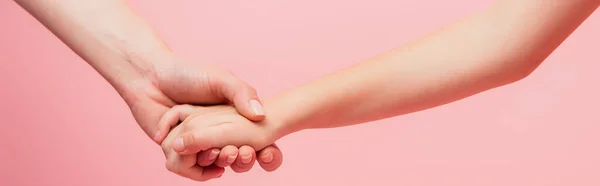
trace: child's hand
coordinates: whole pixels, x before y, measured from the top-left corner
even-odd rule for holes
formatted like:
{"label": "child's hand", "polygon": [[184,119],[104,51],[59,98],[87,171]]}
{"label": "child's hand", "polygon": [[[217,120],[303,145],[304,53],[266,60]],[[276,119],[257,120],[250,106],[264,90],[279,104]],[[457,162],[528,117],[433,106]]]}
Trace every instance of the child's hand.
{"label": "child's hand", "polygon": [[[180,105],[173,108],[164,115],[159,125],[165,131],[170,127],[175,126],[162,143],[163,150],[167,158],[167,168],[171,171],[186,177],[201,181],[219,177],[224,171],[223,167],[230,166],[236,172],[246,172],[252,168],[256,156],[254,148],[262,149],[258,158],[260,166],[267,171],[273,171],[281,165],[282,155],[279,149],[274,146],[269,129],[265,125],[254,123],[239,115],[235,108],[230,106],[195,107],[187,105]],[[184,120],[181,124],[177,125],[180,120]],[[182,142],[175,139],[182,139]],[[177,145],[184,144],[184,146]]]}

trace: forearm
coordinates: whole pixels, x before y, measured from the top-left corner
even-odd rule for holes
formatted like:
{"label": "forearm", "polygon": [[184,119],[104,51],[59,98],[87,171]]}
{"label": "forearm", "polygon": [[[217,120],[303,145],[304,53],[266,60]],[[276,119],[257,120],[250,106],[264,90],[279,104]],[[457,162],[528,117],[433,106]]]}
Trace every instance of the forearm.
{"label": "forearm", "polygon": [[598,7],[600,1],[582,0],[565,1],[561,0],[504,0],[497,3],[484,12],[476,14],[411,43],[378,56],[358,65],[308,83],[278,95],[265,102],[265,108],[268,119],[282,125],[275,128],[279,136],[303,129],[347,126],[423,110],[448,103],[497,87],[516,81],[527,76]]}
{"label": "forearm", "polygon": [[88,1],[74,0],[14,0],[37,19],[103,76],[128,102],[132,102],[134,98],[134,92],[139,91],[150,82],[145,82],[145,76],[151,76],[154,67],[169,60],[171,54],[169,48],[161,41],[147,24],[128,7],[123,0],[92,0]]}

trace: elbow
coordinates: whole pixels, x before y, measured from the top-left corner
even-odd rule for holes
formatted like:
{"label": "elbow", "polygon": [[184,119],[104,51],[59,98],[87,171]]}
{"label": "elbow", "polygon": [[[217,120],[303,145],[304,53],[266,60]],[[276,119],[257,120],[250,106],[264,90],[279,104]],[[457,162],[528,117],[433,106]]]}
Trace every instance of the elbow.
{"label": "elbow", "polygon": [[514,82],[522,80],[528,77],[536,70],[538,66],[537,65],[535,66],[528,66],[518,67],[512,74],[511,80]]}
{"label": "elbow", "polygon": [[504,69],[499,74],[502,81],[502,84],[509,84],[517,82],[522,80],[530,76],[540,65],[543,61],[544,60],[529,60],[525,62],[521,61],[516,62],[508,63],[502,68],[500,69]]}

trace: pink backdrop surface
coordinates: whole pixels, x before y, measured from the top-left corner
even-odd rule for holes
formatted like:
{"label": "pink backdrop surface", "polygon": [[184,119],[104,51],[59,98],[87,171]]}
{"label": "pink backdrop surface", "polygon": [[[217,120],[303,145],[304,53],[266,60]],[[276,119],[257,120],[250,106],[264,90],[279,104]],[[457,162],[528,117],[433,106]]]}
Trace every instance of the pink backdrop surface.
{"label": "pink backdrop surface", "polygon": [[[460,102],[421,112],[362,125],[340,129],[307,131],[291,135],[278,142],[285,154],[284,165],[276,172],[266,173],[257,166],[247,174],[236,174],[229,170],[221,179],[199,184],[168,172],[164,167],[164,158],[160,150],[138,127],[125,104],[108,83],[48,31],[12,1],[1,0],[0,9],[0,186],[39,185],[99,186],[110,185],[254,185],[258,186],[343,185],[479,186],[534,185],[600,185],[600,54],[600,13],[596,12],[534,73],[525,80],[472,97]],[[416,38],[488,5],[491,0],[421,0],[377,0],[365,1],[319,0],[289,1],[264,0],[186,1],[135,0],[130,3],[163,37],[176,52],[227,67],[253,85],[264,98],[309,80],[343,68]]]}

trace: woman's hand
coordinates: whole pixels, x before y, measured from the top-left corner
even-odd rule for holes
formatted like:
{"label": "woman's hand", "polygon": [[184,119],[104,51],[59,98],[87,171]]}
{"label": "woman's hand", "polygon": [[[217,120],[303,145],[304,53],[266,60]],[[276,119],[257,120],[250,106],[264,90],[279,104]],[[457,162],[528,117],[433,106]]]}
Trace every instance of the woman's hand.
{"label": "woman's hand", "polygon": [[[165,128],[160,129],[156,126],[164,113],[176,104],[227,104],[232,103],[240,113],[249,119],[260,122],[265,117],[255,90],[244,82],[225,70],[191,60],[185,60],[175,56],[162,40],[144,20],[140,17],[122,0],[68,1],[38,0],[14,0],[27,11],[105,78],[117,91],[129,106],[136,120],[145,133],[158,143],[165,137],[169,129]],[[277,167],[282,163],[273,161],[281,156],[280,150],[272,146],[265,148],[262,152],[273,156],[258,157],[259,162],[269,162]]]}
{"label": "woman's hand", "polygon": [[[258,100],[258,96],[253,88],[226,70],[213,66],[174,58],[169,64],[174,65],[147,71],[143,78],[132,83],[135,88],[122,95],[127,101],[136,120],[148,135],[152,137],[157,143],[161,143],[167,157],[167,168],[171,171],[185,177],[196,180],[203,181],[219,177],[224,167],[231,165],[232,169],[237,172],[247,172],[252,166],[255,159],[267,171],[274,171],[282,164],[282,152],[273,143],[260,150],[256,158],[255,149],[249,146],[225,146],[220,150],[215,148],[196,153],[183,156],[173,156],[171,151],[164,148],[167,143],[162,141],[168,134],[177,133],[177,124],[187,115],[176,105],[181,103],[202,105],[225,104],[232,103],[236,107],[226,106],[233,108],[238,116],[251,121],[260,121],[265,118],[261,108],[253,108]],[[237,154],[235,161],[227,160],[227,158]],[[217,153],[219,157],[211,156],[211,152]],[[247,161],[249,154],[251,159],[251,164]],[[237,113],[245,113],[244,117]],[[174,131],[169,133],[172,127]]]}

